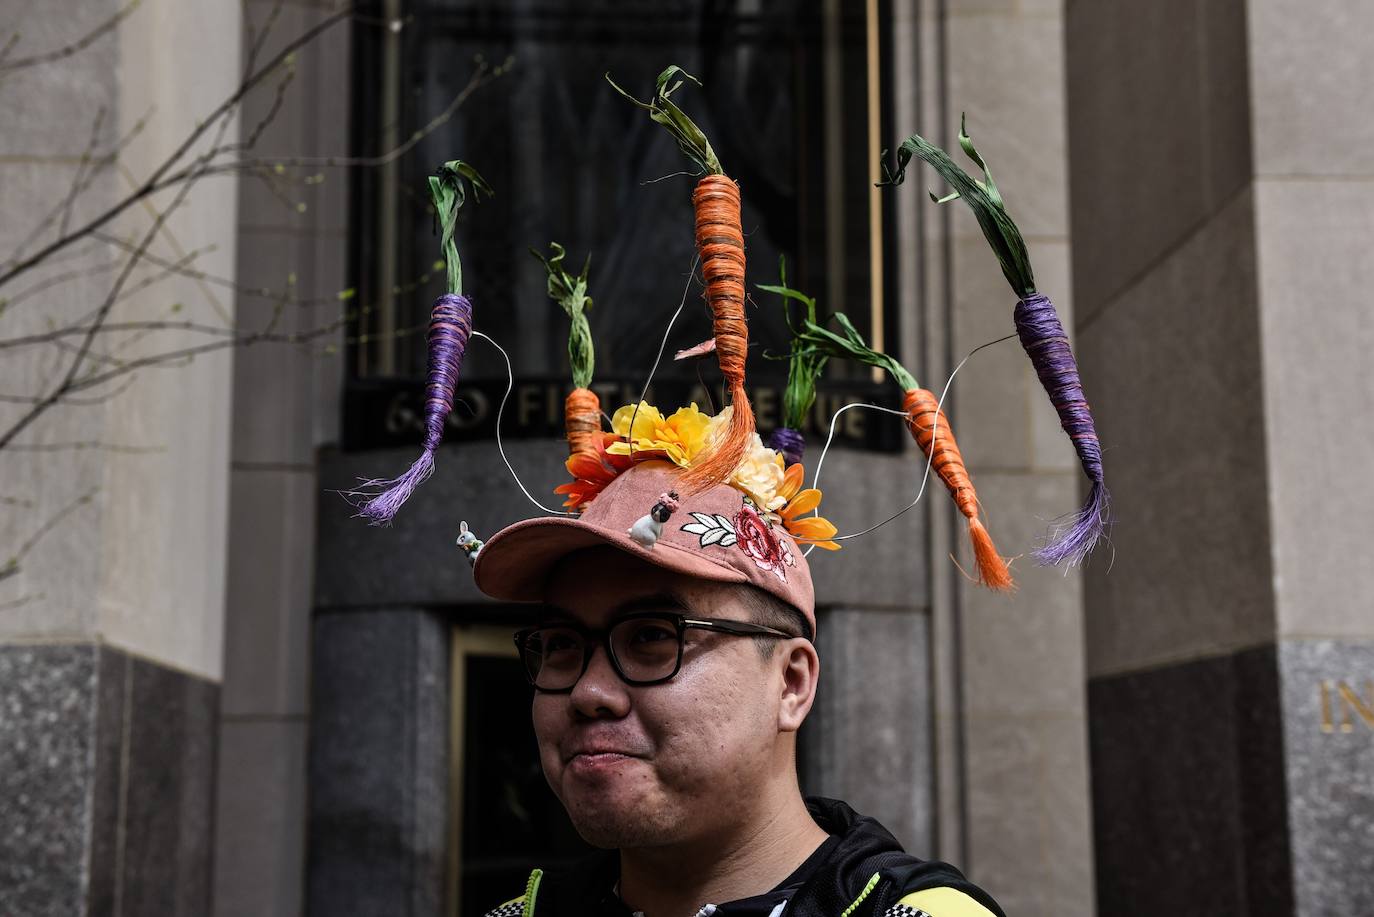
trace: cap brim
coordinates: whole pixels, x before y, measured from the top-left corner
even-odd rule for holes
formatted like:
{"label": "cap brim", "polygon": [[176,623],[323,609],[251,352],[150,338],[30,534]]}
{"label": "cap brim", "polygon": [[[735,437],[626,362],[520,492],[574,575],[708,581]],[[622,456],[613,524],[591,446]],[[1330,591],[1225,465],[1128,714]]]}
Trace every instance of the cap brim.
{"label": "cap brim", "polygon": [[619,533],[572,518],[545,517],[521,521],[502,530],[485,543],[478,555],[474,571],[476,583],[483,592],[499,601],[536,602],[544,600],[547,580],[554,567],[569,554],[592,547],[612,546],[653,565],[694,577],[719,582],[742,583],[751,581],[744,572],[695,552],[662,541],[648,550],[625,534]]}

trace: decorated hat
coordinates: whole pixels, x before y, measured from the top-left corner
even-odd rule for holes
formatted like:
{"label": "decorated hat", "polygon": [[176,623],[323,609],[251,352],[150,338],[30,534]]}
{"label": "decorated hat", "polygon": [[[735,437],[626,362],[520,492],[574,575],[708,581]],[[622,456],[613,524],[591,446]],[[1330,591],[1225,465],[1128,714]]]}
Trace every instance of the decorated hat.
{"label": "decorated hat", "polygon": [[[562,511],[542,505],[506,463],[519,488],[546,515],[513,524],[484,542],[462,522],[457,544],[473,563],[478,587],[496,599],[540,602],[552,568],[583,549],[608,545],[662,568],[707,580],[754,585],[796,608],[815,629],[814,589],[806,557],[813,549],[838,550],[843,540],[861,537],[917,505],[931,476],[943,483],[967,521],[978,584],[1004,592],[1013,587],[1008,561],[997,550],[983,522],[982,508],[942,407],[949,382],[938,396],[889,354],[873,349],[840,311],[822,317],[815,300],[788,285],[781,263],[779,283],[758,288],[781,296],[791,333],[783,424],[761,440],[743,382],[750,338],[746,318],[745,251],[738,185],[726,174],[706,137],[671,98],[690,76],[673,66],[660,73],[652,98],[642,102],[615,86],[671,134],[700,174],[692,194],[696,254],[714,334],[708,340],[678,355],[716,361],[728,400],[720,411],[708,414],[693,403],[667,413],[644,401],[623,406],[607,419],[591,389],[594,355],[590,322],[589,260],[576,275],[564,268],[565,248],[554,243],[540,259],[548,270],[548,295],[568,317],[572,388],[565,401],[568,481],[555,489],[566,499]],[[1067,338],[1048,298],[1036,290],[1024,243],[981,157],[962,128],[959,143],[984,176],[977,181],[953,163],[945,152],[915,135],[902,145],[885,184],[899,184],[914,157],[928,162],[956,191],[937,202],[962,200],[972,207],[1018,297],[1014,327],[1079,454],[1092,485],[1084,506],[1058,526],[1036,557],[1043,563],[1079,564],[1105,535],[1111,521],[1096,434]],[[865,529],[843,535],[820,514],[821,491],[805,484],[803,427],[814,403],[817,381],[829,361],[847,361],[883,370],[901,388],[902,400],[893,406],[859,405],[901,418],[924,457],[926,473],[911,503]],[[418,484],[431,473],[469,336],[497,344],[473,326],[473,307],[463,290],[453,225],[467,192],[492,193],[472,168],[458,160],[445,164],[430,182],[449,284],[431,311],[425,440],[420,458],[398,479],[366,481],[350,494],[373,524],[388,524]],[[499,449],[504,398],[495,425]],[[681,310],[668,320],[664,345]]]}
{"label": "decorated hat", "polygon": [[813,498],[800,488],[800,465],[789,480],[780,474],[779,487],[770,501],[779,509],[767,510],[744,488],[722,483],[694,495],[683,495],[681,481],[684,469],[667,459],[651,458],[612,475],[580,516],[535,518],[513,524],[492,537],[480,551],[474,571],[478,587],[493,598],[521,602],[543,600],[547,578],[557,564],[580,550],[601,546],[614,547],[655,566],[703,580],[754,585],[799,610],[815,633],[814,588],[804,552],[807,543],[789,528],[816,518],[800,519],[797,507],[805,507]]}

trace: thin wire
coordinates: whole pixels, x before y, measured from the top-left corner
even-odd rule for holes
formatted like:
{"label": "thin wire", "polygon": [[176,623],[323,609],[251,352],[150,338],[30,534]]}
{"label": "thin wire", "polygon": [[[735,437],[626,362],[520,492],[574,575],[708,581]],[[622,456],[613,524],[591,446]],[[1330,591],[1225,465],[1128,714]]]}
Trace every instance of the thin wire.
{"label": "thin wire", "polygon": [[496,444],[502,460],[510,474],[526,497],[537,507],[545,513],[558,516],[570,516],[575,514],[546,507],[531,495],[515,471],[505,452],[501,436],[501,422],[505,406],[513,388],[514,381],[512,364],[507,352],[491,337],[479,331],[474,330],[471,336],[486,340],[499,351],[505,362],[508,375],[508,385],[498,408],[495,434]]}
{"label": "thin wire", "polygon": [[700,258],[699,252],[695,257],[689,270],[680,303],[670,319],[664,333],[656,359],[646,379],[632,413],[627,439],[629,444],[629,457],[632,462],[635,453],[633,432],[640,406],[643,402],[653,378],[662,361],[673,326],[684,309]]}
{"label": "thin wire", "polygon": [[656,178],[641,181],[639,184],[642,186],[650,184],[654,184],[668,179],[681,176],[696,177],[703,175],[703,172],[694,172],[685,170],[667,174]]}
{"label": "thin wire", "polygon": [[[918,493],[912,502],[891,516],[864,530],[846,535],[831,536],[830,541],[842,541],[866,535],[895,520],[915,507],[923,497],[929,478],[935,451],[933,447],[927,459]],[[980,345],[969,352],[952,371],[941,391],[931,428],[933,443],[938,434],[938,426],[943,406],[955,377],[975,354],[984,349],[1018,336],[1011,334]],[[812,487],[818,489],[821,471],[826,456],[833,442],[837,419],[848,409],[861,407],[906,417],[906,412],[865,403],[856,403],[841,407],[832,418],[828,437],[816,467]],[[817,547],[811,544],[803,555],[808,556]],[[813,515],[820,515],[818,507]]]}

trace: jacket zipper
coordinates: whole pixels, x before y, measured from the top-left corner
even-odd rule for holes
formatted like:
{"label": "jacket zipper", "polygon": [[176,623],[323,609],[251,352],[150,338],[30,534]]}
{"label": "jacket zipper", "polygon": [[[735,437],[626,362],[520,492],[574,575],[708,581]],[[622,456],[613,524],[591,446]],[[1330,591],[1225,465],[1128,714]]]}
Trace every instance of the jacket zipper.
{"label": "jacket zipper", "polygon": [[839,917],[851,917],[872,891],[879,881],[881,873],[875,872],[866,885],[860,894],[842,913]]}
{"label": "jacket zipper", "polygon": [[534,917],[537,894],[543,873],[541,869],[536,868],[529,874],[522,913],[522,917]]}

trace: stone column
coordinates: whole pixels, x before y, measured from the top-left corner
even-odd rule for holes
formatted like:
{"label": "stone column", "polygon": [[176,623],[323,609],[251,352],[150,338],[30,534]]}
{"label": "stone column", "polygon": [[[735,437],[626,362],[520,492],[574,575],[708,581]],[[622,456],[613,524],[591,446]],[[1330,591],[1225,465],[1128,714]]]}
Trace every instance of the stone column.
{"label": "stone column", "polygon": [[[239,194],[237,281],[242,325],[310,336],[310,344],[264,343],[239,351],[234,370],[223,694],[215,810],[214,914],[224,917],[298,917],[304,906],[310,651],[316,503],[320,498],[315,459],[316,443],[335,440],[342,372],[342,328],[323,338],[318,331],[339,322],[343,303],[334,304],[345,285],[347,170],[325,169],[307,184],[307,170],[290,170],[284,196],[257,180],[242,182]],[[348,149],[350,21],[336,23],[295,55],[295,79],[256,146],[267,157],[324,157]],[[244,15],[260,29],[270,26],[261,61],[335,12],[328,4],[245,2]],[[244,123],[258,125],[276,103],[274,91],[256,92],[245,101]],[[290,295],[302,302],[281,308],[281,298]]]}
{"label": "stone column", "polygon": [[[1045,538],[1049,521],[1078,507],[1084,473],[1025,352],[1014,338],[974,353],[950,385],[948,415],[978,493],[988,528],[1002,554],[1011,557],[1017,592],[997,595],[970,582],[944,555],[934,559],[950,600],[948,653],[960,656],[958,707],[964,730],[962,843],[941,848],[1017,917],[1086,917],[1094,913],[1085,690],[1083,686],[1082,579],[1078,571],[1038,566],[1030,554]],[[1038,289],[1051,298],[1069,328],[1078,307],[1071,285],[1061,0],[950,0],[940,27],[943,82],[924,112],[923,129],[969,171],[977,168],[957,147],[961,113],[1026,241]],[[948,291],[945,312],[931,323],[921,381],[938,393],[951,372],[974,349],[1015,332],[1012,313],[1017,301],[970,209],[959,201],[937,207],[924,198],[925,188],[946,190],[934,171],[923,165],[899,192],[917,199],[931,228],[932,244],[944,247]],[[964,522],[943,487],[934,492],[950,547],[965,570],[974,570]]]}
{"label": "stone column", "polygon": [[1374,766],[1374,618],[1367,609],[1374,571],[1359,547],[1369,541],[1374,431],[1368,365],[1374,334],[1367,297],[1374,275],[1367,253],[1374,238],[1374,140],[1365,94],[1374,72],[1364,41],[1374,18],[1366,4],[1070,2],[1066,15],[1075,293],[1083,371],[1100,425],[1118,516],[1114,564],[1094,563],[1086,582],[1089,693],[1099,899],[1102,913],[1356,914],[1374,911]]}
{"label": "stone column", "polygon": [[[0,911],[12,916],[116,914],[204,915],[209,909],[215,726],[221,671],[231,355],[225,350],[183,365],[146,368],[48,410],[0,453],[4,486],[3,551],[17,563],[0,578]],[[0,223],[0,251],[5,261],[62,198],[88,178],[65,222],[48,224],[28,247],[29,252],[98,217],[138,185],[232,92],[239,79],[240,20],[238,7],[209,1],[61,2],[3,5],[3,30],[21,37],[10,62],[96,37],[68,57],[8,73],[0,100],[6,129],[0,147],[4,216]],[[125,240],[146,237],[176,191],[147,198],[81,241],[0,291],[7,303],[3,336],[90,322],[129,256]],[[149,242],[147,252],[167,265],[195,253],[190,266],[217,278],[233,275],[236,180],[218,177],[195,187]],[[184,320],[206,324],[233,322],[233,305],[208,284],[146,264],[131,275],[109,321]],[[7,395],[51,392],[74,360],[74,351],[40,347],[8,352],[0,367],[0,390]],[[101,335],[90,352],[100,368],[204,342],[194,334]],[[0,412],[0,428],[8,429],[30,406],[9,400]],[[98,29],[118,13],[127,13],[111,31]],[[51,282],[21,303],[16,293]]]}
{"label": "stone column", "polygon": [[449,651],[452,628],[445,617],[416,609],[357,610],[321,614],[315,618],[312,691],[313,732],[309,757],[310,802],[306,913],[319,917],[334,915],[440,917],[445,911],[449,799]]}

